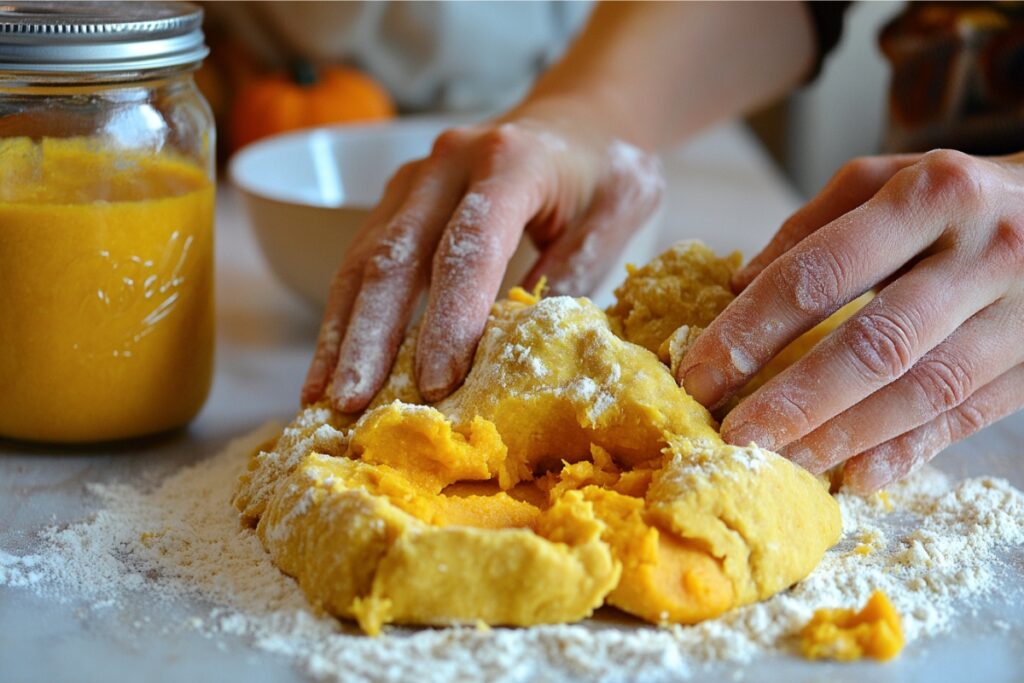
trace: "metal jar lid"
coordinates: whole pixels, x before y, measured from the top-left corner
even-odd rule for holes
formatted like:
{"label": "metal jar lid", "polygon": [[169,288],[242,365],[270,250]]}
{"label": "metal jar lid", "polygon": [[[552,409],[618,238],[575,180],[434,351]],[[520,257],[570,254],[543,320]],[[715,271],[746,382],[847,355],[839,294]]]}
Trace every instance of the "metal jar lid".
{"label": "metal jar lid", "polygon": [[0,5],[0,72],[63,73],[115,72],[161,69],[198,62],[208,54],[201,28],[203,12],[201,8],[186,2],[7,2]]}

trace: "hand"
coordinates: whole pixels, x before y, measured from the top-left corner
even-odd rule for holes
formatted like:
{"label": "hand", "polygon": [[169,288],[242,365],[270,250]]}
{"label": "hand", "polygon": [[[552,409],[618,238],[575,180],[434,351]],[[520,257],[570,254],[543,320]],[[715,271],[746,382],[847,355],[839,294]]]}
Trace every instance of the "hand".
{"label": "hand", "polygon": [[363,410],[385,381],[421,294],[429,286],[429,295],[417,346],[415,374],[420,393],[430,402],[446,396],[464,380],[508,263],[525,229],[542,254],[524,283],[529,287],[545,274],[551,292],[583,295],[599,280],[630,235],[656,208],[663,185],[657,159],[602,132],[599,125],[586,123],[593,113],[549,106],[544,110],[519,111],[493,123],[453,129],[441,134],[428,157],[402,166],[394,175],[339,268],[330,290],[316,351],[302,394],[304,404],[321,399],[329,389],[331,402],[342,412]]}
{"label": "hand", "polygon": [[983,159],[944,149],[921,155],[866,158],[847,163],[819,195],[786,222],[767,247],[733,278],[741,293],[695,343],[680,364],[678,378],[690,394],[710,408],[721,405],[786,344],[850,300],[872,288],[881,288],[876,297],[808,354],[735,407],[723,420],[722,436],[734,445],[752,442],[781,453],[816,474],[844,462],[844,482],[854,490],[866,494],[900,478],[958,440],[1024,406],[1024,155]]}

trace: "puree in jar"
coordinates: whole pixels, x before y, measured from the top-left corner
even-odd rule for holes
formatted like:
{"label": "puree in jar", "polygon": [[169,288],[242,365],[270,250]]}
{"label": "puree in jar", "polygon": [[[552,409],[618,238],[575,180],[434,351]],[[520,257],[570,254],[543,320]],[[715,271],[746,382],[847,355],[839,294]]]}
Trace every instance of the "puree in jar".
{"label": "puree in jar", "polygon": [[213,183],[197,164],[169,155],[114,151],[97,139],[0,139],[0,437],[56,442],[89,442],[128,438],[164,431],[187,423],[201,408],[210,387],[213,350]]}

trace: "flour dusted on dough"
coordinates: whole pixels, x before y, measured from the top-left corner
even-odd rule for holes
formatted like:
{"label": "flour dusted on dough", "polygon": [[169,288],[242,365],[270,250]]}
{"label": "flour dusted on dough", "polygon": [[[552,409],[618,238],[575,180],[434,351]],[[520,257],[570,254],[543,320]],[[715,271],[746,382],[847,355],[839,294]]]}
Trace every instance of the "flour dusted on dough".
{"label": "flour dusted on dough", "polygon": [[[814,477],[777,454],[725,446],[709,413],[680,388],[666,366],[651,352],[614,334],[607,315],[585,298],[554,297],[538,300],[503,300],[494,306],[465,383],[450,396],[430,407],[395,402],[367,411],[348,434],[348,449],[321,454],[306,435],[327,407],[306,408],[277,442],[260,450],[238,488],[237,506],[283,572],[296,578],[312,603],[341,618],[356,619],[365,632],[376,635],[384,624],[484,623],[525,626],[580,621],[604,603],[654,622],[693,623],[769,596],[803,579],[841,535],[838,505]],[[701,276],[707,255],[694,246],[679,257],[678,266],[697,260],[696,274],[674,273],[673,283]],[[686,472],[684,490],[666,484]],[[692,288],[717,286],[713,282],[692,281]],[[329,429],[345,417],[332,414]],[[753,453],[761,466],[750,467]]]}
{"label": "flour dusted on dough", "polygon": [[[82,608],[69,611],[69,618],[123,622],[122,611],[144,604],[178,606],[160,613],[186,614],[177,621],[154,620],[134,628],[139,636],[194,630],[229,645],[240,639],[255,648],[281,655],[315,680],[376,683],[481,679],[501,682],[560,679],[682,681],[710,667],[794,652],[792,637],[817,608],[860,605],[875,587],[885,591],[901,613],[909,645],[905,657],[917,657],[916,643],[955,627],[983,597],[1015,590],[1007,567],[1024,562],[1024,494],[1001,480],[984,478],[953,482],[929,467],[889,491],[895,508],[889,513],[877,497],[863,499],[841,494],[845,540],[826,554],[818,569],[794,589],[695,626],[660,628],[603,616],[582,624],[518,629],[393,629],[377,640],[354,634],[334,618],[316,616],[297,586],[272,564],[252,530],[240,528],[228,494],[252,449],[274,434],[273,426],[238,441],[222,453],[175,473],[149,492],[120,482],[90,485],[99,507],[93,516],[70,526],[43,529],[26,555],[0,547],[0,591],[26,590]],[[866,556],[854,551],[867,538],[872,549]]]}

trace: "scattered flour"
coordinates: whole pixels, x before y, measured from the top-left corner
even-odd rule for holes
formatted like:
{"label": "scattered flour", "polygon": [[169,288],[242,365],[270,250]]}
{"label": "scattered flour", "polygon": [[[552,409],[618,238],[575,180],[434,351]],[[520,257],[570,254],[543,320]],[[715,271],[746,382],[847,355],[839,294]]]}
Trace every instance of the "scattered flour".
{"label": "scattered flour", "polygon": [[358,634],[349,625],[315,614],[294,582],[277,571],[252,531],[241,526],[229,499],[250,451],[277,431],[269,426],[237,441],[219,455],[179,471],[149,491],[117,482],[88,486],[101,504],[94,516],[71,525],[41,530],[33,554],[15,555],[0,549],[0,588],[25,590],[92,611],[124,609],[145,600],[183,605],[193,615],[183,618],[182,629],[196,629],[212,639],[240,638],[259,649],[286,657],[313,679],[328,681],[441,681],[479,679],[505,682],[570,679],[607,680],[682,680],[720,661],[740,662],[792,652],[792,636],[818,607],[861,604],[875,588],[886,591],[901,614],[909,642],[948,630],[966,607],[962,601],[996,591],[1005,570],[1007,550],[1024,545],[1024,495],[1002,480],[982,478],[953,483],[929,467],[889,491],[892,509],[885,498],[841,496],[845,536],[807,580],[774,598],[693,627],[652,627],[607,613],[582,624],[518,629],[493,628],[391,629],[375,640]]}
{"label": "scattered flour", "polygon": [[734,368],[744,376],[752,375],[757,371],[759,367],[754,359],[745,351],[739,347],[733,347],[730,351],[730,359]]}

